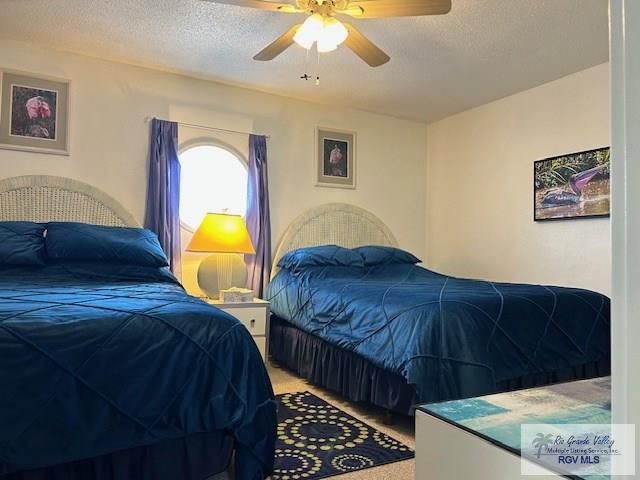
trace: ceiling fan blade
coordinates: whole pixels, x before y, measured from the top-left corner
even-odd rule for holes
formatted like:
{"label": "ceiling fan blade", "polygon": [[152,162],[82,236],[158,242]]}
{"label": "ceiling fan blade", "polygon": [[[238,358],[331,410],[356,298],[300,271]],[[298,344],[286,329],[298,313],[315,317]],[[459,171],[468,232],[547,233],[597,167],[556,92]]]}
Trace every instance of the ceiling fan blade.
{"label": "ceiling fan blade", "polygon": [[260,61],[268,61],[272,60],[283,52],[294,43],[293,38],[298,29],[302,26],[300,24],[295,25],[285,33],[252,58],[255,60]]}
{"label": "ceiling fan blade", "polygon": [[358,18],[366,19],[375,18],[406,16],[438,15],[448,13],[451,9],[451,0],[354,0],[349,2],[348,8],[339,12]]}
{"label": "ceiling fan blade", "polygon": [[363,60],[372,67],[377,67],[386,63],[391,59],[388,55],[369,40],[363,34],[350,24],[343,23],[349,33],[347,38],[344,43],[350,49]]}
{"label": "ceiling fan blade", "polygon": [[288,3],[265,1],[267,0],[201,0],[213,3],[232,5],[243,7],[253,8],[276,12],[295,13],[303,12],[294,6]]}

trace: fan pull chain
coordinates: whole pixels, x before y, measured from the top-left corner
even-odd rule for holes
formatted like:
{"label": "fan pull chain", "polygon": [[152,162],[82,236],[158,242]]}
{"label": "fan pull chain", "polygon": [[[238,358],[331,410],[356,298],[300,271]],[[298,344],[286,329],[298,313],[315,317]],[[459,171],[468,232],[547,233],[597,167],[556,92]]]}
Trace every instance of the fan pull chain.
{"label": "fan pull chain", "polygon": [[[305,63],[304,74],[299,77],[306,81],[311,79],[311,77],[308,72],[309,72],[309,53],[310,49],[306,50],[305,59]],[[316,73],[315,82],[316,86],[320,86],[320,74],[319,76],[320,68],[320,52],[316,50],[317,54],[317,58]]]}
{"label": "fan pull chain", "polygon": [[306,81],[310,79],[311,78],[308,74],[309,60],[309,50],[306,50],[305,56],[304,69],[304,74],[300,76],[300,79],[302,79]]}

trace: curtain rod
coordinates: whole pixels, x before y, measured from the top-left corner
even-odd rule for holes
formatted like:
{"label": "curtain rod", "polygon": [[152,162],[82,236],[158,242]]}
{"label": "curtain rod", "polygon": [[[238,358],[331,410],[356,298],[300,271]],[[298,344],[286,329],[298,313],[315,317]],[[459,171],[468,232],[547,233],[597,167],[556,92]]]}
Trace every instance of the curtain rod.
{"label": "curtain rod", "polygon": [[[203,130],[223,132],[227,133],[247,135],[261,135],[270,140],[270,135],[257,134],[252,132],[247,132],[235,130],[221,128],[209,126],[188,123],[182,122],[174,122],[181,126]],[[162,119],[155,117],[146,117],[145,120],[146,122],[150,122],[151,120],[156,119],[164,121],[171,121],[169,120]]]}

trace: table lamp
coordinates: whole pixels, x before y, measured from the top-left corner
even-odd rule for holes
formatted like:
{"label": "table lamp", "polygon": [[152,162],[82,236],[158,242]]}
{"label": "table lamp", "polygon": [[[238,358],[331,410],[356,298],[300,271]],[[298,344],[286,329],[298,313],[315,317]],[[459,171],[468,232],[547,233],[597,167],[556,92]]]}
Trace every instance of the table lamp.
{"label": "table lamp", "polygon": [[205,252],[214,253],[200,263],[197,278],[200,289],[210,298],[218,298],[221,290],[226,290],[234,286],[244,287],[247,279],[247,272],[245,264],[240,254],[254,254],[255,250],[252,244],[245,222],[241,216],[222,213],[208,213],[194,234],[186,250],[192,252]]}

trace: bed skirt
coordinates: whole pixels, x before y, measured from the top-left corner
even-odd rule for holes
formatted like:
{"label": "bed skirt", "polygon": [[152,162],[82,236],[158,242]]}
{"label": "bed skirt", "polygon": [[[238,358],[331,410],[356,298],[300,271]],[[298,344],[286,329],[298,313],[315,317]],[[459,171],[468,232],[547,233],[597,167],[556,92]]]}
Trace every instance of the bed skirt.
{"label": "bed skirt", "polygon": [[183,438],[162,442],[154,445],[135,448],[88,459],[0,476],[0,480],[172,480],[204,480],[227,469],[232,456],[233,438],[221,432],[193,434]]}
{"label": "bed skirt", "polygon": [[[292,370],[313,384],[335,392],[355,402],[364,402],[392,411],[412,415],[417,400],[415,388],[407,383],[404,377],[376,366],[356,353],[334,346],[314,335],[301,330],[284,320],[272,315],[270,327],[269,352],[273,359],[282,366]],[[536,373],[497,383],[495,393],[603,376],[610,375],[610,360],[608,359],[551,372]]]}

